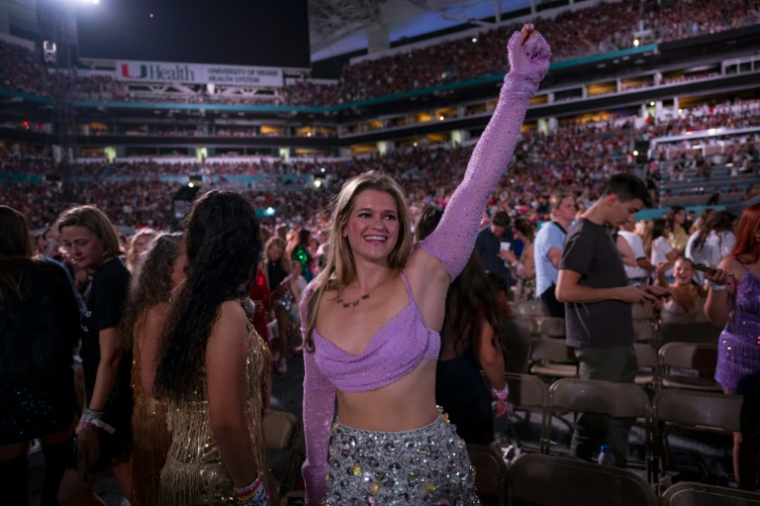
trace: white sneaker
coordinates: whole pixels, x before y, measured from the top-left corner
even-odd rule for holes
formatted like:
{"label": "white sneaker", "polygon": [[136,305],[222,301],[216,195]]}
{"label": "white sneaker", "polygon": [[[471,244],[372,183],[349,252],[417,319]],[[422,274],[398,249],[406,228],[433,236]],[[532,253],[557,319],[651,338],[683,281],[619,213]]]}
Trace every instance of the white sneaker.
{"label": "white sneaker", "polygon": [[287,362],[285,358],[280,358],[276,363],[276,371],[279,373],[286,373],[287,371]]}

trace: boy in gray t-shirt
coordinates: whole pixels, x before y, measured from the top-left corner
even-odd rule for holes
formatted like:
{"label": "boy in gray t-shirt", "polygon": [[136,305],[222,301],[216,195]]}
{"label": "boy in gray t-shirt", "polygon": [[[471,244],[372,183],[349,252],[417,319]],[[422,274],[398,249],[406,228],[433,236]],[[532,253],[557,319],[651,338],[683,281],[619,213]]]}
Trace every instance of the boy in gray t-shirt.
{"label": "boy in gray t-shirt", "polygon": [[[589,379],[633,383],[637,369],[636,355],[633,349],[633,331],[631,305],[646,300],[656,301],[655,294],[668,292],[661,288],[645,286],[628,286],[620,254],[607,229],[618,226],[632,214],[652,204],[644,182],[632,175],[618,174],[610,179],[601,198],[594,203],[569,230],[564,246],[556,291],[557,300],[565,303],[566,315],[567,344],[574,348],[579,364],[579,374],[582,379]],[[590,460],[603,443],[611,446],[617,465],[624,467],[627,461],[627,440],[632,421],[612,418],[583,412],[578,418],[571,444],[571,455]]]}

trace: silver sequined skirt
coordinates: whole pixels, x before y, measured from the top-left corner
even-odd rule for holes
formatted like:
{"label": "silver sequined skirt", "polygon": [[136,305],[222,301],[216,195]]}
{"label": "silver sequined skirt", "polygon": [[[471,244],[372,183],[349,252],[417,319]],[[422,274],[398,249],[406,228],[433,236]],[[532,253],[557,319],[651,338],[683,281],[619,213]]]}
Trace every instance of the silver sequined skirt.
{"label": "silver sequined skirt", "polygon": [[327,478],[326,506],[380,506],[403,505],[469,506],[480,505],[474,486],[474,471],[467,453],[466,446],[441,410],[439,417],[430,425],[409,431],[395,432],[364,431],[347,427],[336,421],[333,425],[328,460],[330,467]]}

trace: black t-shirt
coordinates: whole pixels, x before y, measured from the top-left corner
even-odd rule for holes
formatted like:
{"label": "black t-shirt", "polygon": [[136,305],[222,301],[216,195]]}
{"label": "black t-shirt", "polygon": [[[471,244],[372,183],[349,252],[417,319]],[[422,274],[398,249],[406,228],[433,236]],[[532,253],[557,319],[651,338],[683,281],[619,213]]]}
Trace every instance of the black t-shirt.
{"label": "black t-shirt", "polygon": [[[568,231],[559,268],[576,272],[581,274],[579,285],[595,288],[613,288],[627,285],[627,279],[620,253],[607,228],[592,222],[583,217],[574,222]],[[593,303],[565,303],[568,346],[580,348],[611,348],[631,345],[634,341],[631,305],[617,300],[606,300]]]}
{"label": "black t-shirt", "polygon": [[[128,293],[131,276],[125,265],[118,257],[107,262],[96,271],[92,277],[91,287],[85,301],[86,309],[81,319],[82,345],[80,350],[85,376],[85,384],[88,400],[91,396],[98,367],[101,358],[100,351],[99,332],[105,329],[118,326]],[[125,352],[122,356],[113,391],[130,388],[131,364],[131,354]]]}
{"label": "black t-shirt", "polygon": [[289,274],[281,267],[281,263],[280,259],[275,261],[268,261],[268,274],[270,286],[269,285],[270,291],[274,291],[282,282]]}
{"label": "black t-shirt", "polygon": [[79,340],[80,303],[67,272],[61,265],[50,259],[39,260],[19,260],[10,265],[10,271],[22,274],[19,287],[22,294],[21,299],[11,290],[5,289],[5,307],[0,313],[0,380],[7,379],[26,382],[43,381],[58,381],[71,376],[72,353]]}

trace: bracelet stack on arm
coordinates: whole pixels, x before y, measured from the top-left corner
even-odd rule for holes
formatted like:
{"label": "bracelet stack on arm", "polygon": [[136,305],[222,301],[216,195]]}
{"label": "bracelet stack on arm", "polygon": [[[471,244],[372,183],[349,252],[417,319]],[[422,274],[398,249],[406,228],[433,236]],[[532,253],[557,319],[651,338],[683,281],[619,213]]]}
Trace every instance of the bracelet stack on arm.
{"label": "bracelet stack on arm", "polygon": [[258,476],[253,482],[246,486],[241,488],[236,487],[233,489],[235,498],[239,506],[266,506],[270,496],[266,489],[262,479],[263,473],[259,472]]}

